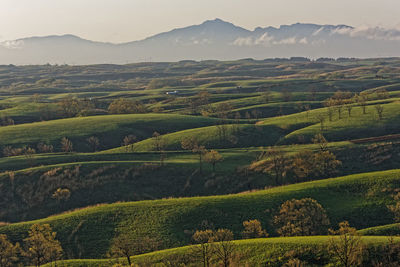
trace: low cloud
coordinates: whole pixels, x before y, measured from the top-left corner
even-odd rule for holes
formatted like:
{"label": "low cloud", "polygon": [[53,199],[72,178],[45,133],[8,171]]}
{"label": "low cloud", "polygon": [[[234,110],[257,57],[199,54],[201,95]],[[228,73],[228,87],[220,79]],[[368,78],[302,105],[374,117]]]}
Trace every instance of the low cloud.
{"label": "low cloud", "polygon": [[240,46],[267,46],[265,47],[276,45],[287,45],[304,44],[308,44],[308,41],[306,37],[300,38],[296,37],[292,37],[281,39],[277,39],[273,36],[268,35],[268,33],[265,33],[259,37],[254,38],[254,37],[237,38],[233,43],[233,45]]}
{"label": "low cloud", "polygon": [[25,43],[21,40],[17,40],[13,41],[5,41],[0,43],[0,47],[3,47],[9,49],[21,49],[24,44]]}
{"label": "low cloud", "polygon": [[333,34],[337,34],[346,35],[352,37],[356,37],[365,38],[371,40],[395,41],[400,41],[400,30],[398,29],[388,29],[380,27],[359,27],[357,28],[344,28],[336,29],[331,32]]}

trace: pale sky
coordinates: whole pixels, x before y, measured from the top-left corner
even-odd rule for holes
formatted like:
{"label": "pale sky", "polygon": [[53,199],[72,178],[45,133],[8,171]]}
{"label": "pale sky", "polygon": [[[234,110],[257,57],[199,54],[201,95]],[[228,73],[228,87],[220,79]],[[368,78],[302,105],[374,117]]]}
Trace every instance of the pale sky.
{"label": "pale sky", "polygon": [[74,34],[86,39],[111,42],[124,42],[138,40],[162,32],[177,28],[201,23],[206,20],[220,18],[251,30],[258,26],[278,26],[284,24],[292,24],[298,22],[324,24],[346,24],[352,26],[379,26],[389,28],[400,28],[400,0],[0,0],[0,40],[9,40],[32,36],[40,36],[57,34]]}

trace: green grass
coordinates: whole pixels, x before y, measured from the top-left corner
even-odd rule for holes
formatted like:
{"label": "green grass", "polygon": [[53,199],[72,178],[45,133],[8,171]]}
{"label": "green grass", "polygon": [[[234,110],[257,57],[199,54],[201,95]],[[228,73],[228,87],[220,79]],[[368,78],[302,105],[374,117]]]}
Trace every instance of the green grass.
{"label": "green grass", "polygon": [[[382,101],[371,102],[367,109],[367,114],[362,114],[361,107],[354,106],[349,117],[347,111],[343,108],[341,120],[338,117],[337,111],[333,114],[332,121],[328,121],[327,108],[316,109],[308,112],[303,112],[290,115],[275,117],[263,120],[254,125],[247,124],[235,125],[226,125],[226,137],[221,136],[221,127],[213,126],[184,130],[169,134],[163,136],[166,150],[177,150],[181,149],[181,140],[188,137],[196,137],[200,143],[208,148],[244,147],[267,146],[278,144],[283,144],[310,143],[312,138],[317,134],[321,132],[321,127],[317,117],[322,114],[325,118],[323,133],[326,138],[330,141],[343,141],[362,138],[374,137],[391,134],[395,134],[400,132],[400,104],[395,100],[388,100],[388,104],[382,104],[383,108],[383,119],[379,120],[373,105]],[[149,151],[154,150],[154,139],[148,139],[137,143],[133,147],[133,151]],[[117,148],[106,152],[122,152],[127,148]],[[229,136],[235,136],[235,142],[229,142]]]}
{"label": "green grass", "polygon": [[213,223],[217,228],[227,228],[232,229],[237,237],[242,229],[242,221],[250,219],[259,219],[270,234],[274,235],[275,230],[271,222],[272,217],[281,203],[288,199],[297,198],[312,197],[322,204],[326,210],[333,226],[341,221],[346,220],[359,229],[391,223],[393,219],[386,206],[392,202],[391,198],[382,192],[383,188],[399,188],[400,170],[387,171],[361,174],[279,187],[252,193],[211,197],[199,197],[111,204],[84,209],[35,221],[17,223],[0,227],[0,233],[6,233],[15,241],[20,240],[25,236],[28,229],[33,223],[50,223],[57,232],[63,246],[69,253],[76,256],[79,252],[85,258],[100,258],[104,256],[115,233],[121,231],[131,234],[133,239],[139,235],[149,235],[162,241],[164,248],[178,247],[187,244],[191,237],[185,234],[185,230],[191,231],[198,228],[203,220]]}
{"label": "green grass", "polygon": [[[212,169],[211,164],[203,162],[203,174],[199,173],[198,155],[188,151],[170,151],[165,153],[165,166],[159,167],[160,154],[156,152],[90,153],[70,153],[38,154],[28,161],[24,156],[5,158],[0,158],[0,164],[4,170],[15,170],[14,193],[10,190],[11,185],[9,177],[6,172],[0,175],[0,194],[4,196],[0,201],[0,221],[16,221],[41,218],[67,210],[102,203],[110,203],[118,201],[133,201],[171,197],[218,195],[241,192],[246,190],[259,189],[275,185],[273,174],[239,171],[250,165],[265,148],[235,148],[219,150],[224,160],[216,165],[216,173]],[[336,142],[328,144],[329,149],[335,153],[342,164],[334,175],[339,176],[367,172],[387,170],[398,165],[400,158],[400,144],[392,145],[391,157],[378,164],[371,164],[365,156],[376,152],[367,149],[371,143]],[[320,149],[318,145],[311,144],[280,146],[281,150],[289,157],[305,149],[315,151]],[[59,187],[71,189],[72,198],[61,206],[50,195]],[[78,167],[80,171],[75,175],[64,177],[63,173]],[[59,169],[55,177],[48,177],[44,175],[48,170]],[[287,184],[300,182],[290,175],[283,181]],[[304,181],[320,179],[326,177],[308,177]],[[86,194],[89,189],[93,194]],[[33,193],[31,188],[36,188]]]}
{"label": "green grass", "polygon": [[[244,266],[265,266],[266,262],[274,258],[283,257],[285,253],[290,251],[309,248],[312,249],[320,249],[329,258],[326,248],[330,237],[326,236],[313,236],[311,237],[299,237],[271,238],[240,240],[234,241],[234,255],[241,255],[235,257],[235,263]],[[132,262],[140,265],[145,264],[155,266],[169,263],[176,266],[180,263],[185,263],[185,266],[202,266],[201,262],[193,256],[193,246],[186,246],[177,248],[158,251],[131,257]],[[63,266],[65,265],[74,267],[75,266],[83,267],[108,266],[113,263],[126,263],[126,259],[122,258],[118,259],[99,259],[95,260],[83,259],[67,260],[58,262],[58,265]],[[385,236],[362,236],[363,243],[369,247],[387,243],[389,239]],[[400,238],[395,238],[395,240],[400,240]],[[46,266],[52,266],[49,264]]]}
{"label": "green grass", "polygon": [[[236,167],[249,164],[258,152],[254,151],[249,152],[232,150],[221,152],[225,163],[217,165],[216,173],[213,172],[210,164],[203,164],[203,174],[198,173],[198,161],[197,156],[189,152],[169,152],[165,162],[166,166],[159,167],[159,155],[155,153],[93,154],[63,154],[41,155],[35,159],[36,167],[19,170],[15,172],[15,178],[12,186],[8,174],[0,174],[0,193],[3,197],[0,201],[0,221],[17,221],[44,217],[70,209],[79,208],[100,203],[110,203],[118,201],[133,201],[174,197],[220,194],[239,192],[248,189],[247,184],[231,178]],[[61,205],[51,198],[52,193],[59,187],[69,189],[72,193],[71,198]],[[18,166],[22,168],[21,163],[27,163],[23,157],[15,157],[5,164],[3,160],[3,166]],[[253,175],[253,186],[263,188],[265,180],[263,175]],[[47,171],[58,169],[57,174],[46,176]],[[71,175],[65,175],[76,168],[80,168],[78,172]],[[222,186],[226,181],[230,181],[229,186]],[[92,194],[86,194],[89,190]]]}
{"label": "green grass", "polygon": [[360,230],[358,232],[364,235],[378,236],[379,235],[391,235],[396,236],[400,235],[400,224],[398,223],[394,223],[396,224],[392,224],[377,226],[368,228]]}
{"label": "green grass", "polygon": [[295,114],[267,119],[258,124],[279,127],[286,135],[282,138],[281,143],[290,144],[297,143],[301,140],[305,140],[306,142],[310,142],[312,137],[321,131],[321,126],[318,120],[318,115],[323,115],[325,119],[323,131],[324,136],[330,141],[341,141],[362,138],[378,136],[396,133],[400,133],[400,104],[395,100],[393,103],[383,104],[383,119],[379,120],[373,104],[377,102],[372,102],[372,105],[367,106],[367,114],[362,114],[362,108],[355,106],[352,110],[350,118],[345,108],[342,111],[342,119],[337,118],[339,113],[335,112],[330,122],[327,113],[327,108],[318,109],[307,112],[303,112]]}
{"label": "green grass", "polygon": [[[182,150],[181,141],[186,138],[194,137],[198,140],[199,144],[204,145],[207,149],[213,148],[246,147],[267,146],[275,144],[279,139],[281,135],[281,131],[277,127],[273,127],[261,125],[259,126],[251,124],[228,124],[220,126],[211,126],[193,129],[190,129],[164,135],[162,137],[165,143],[165,150]],[[154,139],[150,138],[134,144],[133,151],[154,151]],[[126,151],[126,147],[122,147],[105,151],[103,153],[118,153]]]}
{"label": "green grass", "polygon": [[89,151],[90,149],[85,139],[91,136],[97,136],[100,140],[101,148],[110,148],[120,146],[123,138],[127,135],[131,134],[135,135],[140,139],[148,138],[156,131],[161,133],[165,133],[216,124],[217,119],[211,118],[200,117],[171,114],[134,114],[130,115],[115,115],[84,117],[75,118],[33,123],[3,127],[0,128],[0,146],[8,145],[15,146],[30,145],[36,147],[37,143],[42,142],[48,143],[54,145],[57,150],[60,146],[59,143],[62,137],[67,137],[73,142],[75,151]]}

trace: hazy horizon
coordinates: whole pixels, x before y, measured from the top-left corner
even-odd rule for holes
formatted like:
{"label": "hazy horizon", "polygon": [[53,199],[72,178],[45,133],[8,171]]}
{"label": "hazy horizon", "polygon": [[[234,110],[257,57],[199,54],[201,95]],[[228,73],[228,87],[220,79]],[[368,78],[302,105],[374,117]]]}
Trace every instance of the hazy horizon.
{"label": "hazy horizon", "polygon": [[268,2],[260,0],[235,1],[221,0],[214,1],[208,0],[195,2],[180,0],[163,1],[159,0],[134,1],[124,0],[87,0],[83,1],[73,0],[60,0],[56,1],[46,0],[3,0],[0,11],[0,41],[11,40],[34,36],[73,34],[86,39],[105,42],[119,43],[140,40],[158,33],[195,24],[199,24],[206,20],[211,20],[217,18],[231,22],[238,26],[251,30],[257,27],[288,25],[299,22],[304,23],[327,24],[344,24],[356,27],[371,27],[400,28],[400,22],[396,11],[400,9],[400,1],[396,0],[354,0],[350,2],[343,0],[331,1],[309,0],[300,1],[292,0],[273,0]]}

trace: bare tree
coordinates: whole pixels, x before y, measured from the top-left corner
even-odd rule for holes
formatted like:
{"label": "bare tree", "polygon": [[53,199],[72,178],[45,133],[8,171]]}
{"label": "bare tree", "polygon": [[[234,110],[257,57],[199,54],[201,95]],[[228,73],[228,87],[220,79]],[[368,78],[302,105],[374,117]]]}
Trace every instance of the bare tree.
{"label": "bare tree", "polygon": [[364,115],[365,113],[366,115],[366,111],[367,101],[366,96],[362,95],[360,95],[357,99],[358,103],[361,107]]}
{"label": "bare tree", "polygon": [[147,236],[136,238],[134,238],[129,235],[125,233],[126,234],[121,234],[116,237],[113,241],[110,248],[109,254],[113,257],[125,257],[129,266],[132,266],[131,257],[135,255],[150,252],[156,250],[160,247],[160,242],[155,239],[151,238]]}
{"label": "bare tree", "polygon": [[351,117],[351,113],[353,106],[349,104],[350,105],[346,105],[345,107],[348,113],[349,117]]}
{"label": "bare tree", "polygon": [[223,267],[227,267],[231,264],[230,263],[235,247],[234,243],[232,242],[233,238],[233,234],[230,230],[224,229],[218,229],[214,234],[212,238],[212,241],[218,243],[214,243],[214,252],[216,256],[222,263]]}
{"label": "bare tree", "polygon": [[288,159],[283,151],[273,147],[274,148],[270,148],[267,152],[267,155],[268,163],[266,171],[269,169],[273,171],[275,175],[275,184],[277,185],[282,184],[283,180],[283,179],[286,175]]}
{"label": "bare tree", "polygon": [[189,137],[185,138],[181,141],[181,145],[183,149],[187,150],[191,150],[194,153],[198,154],[199,158],[199,161],[200,173],[202,173],[202,162],[203,156],[207,151],[204,146],[200,145],[199,144],[197,138],[192,136],[193,137]]}
{"label": "bare tree", "polygon": [[153,135],[153,144],[154,150],[159,152],[160,156],[160,165],[163,166],[166,154],[165,156],[165,144],[166,146],[165,140],[158,132],[154,132]]}
{"label": "bare tree", "polygon": [[378,115],[379,120],[382,120],[383,119],[383,115],[384,107],[380,104],[378,104],[374,106]]}
{"label": "bare tree", "polygon": [[193,234],[192,238],[194,242],[198,244],[198,246],[193,246],[192,249],[193,254],[196,259],[200,259],[203,264],[204,267],[208,267],[210,264],[210,260],[213,252],[212,245],[210,242],[212,240],[213,234],[214,234],[212,230],[205,230],[201,231],[197,231]]}
{"label": "bare tree", "polygon": [[206,152],[204,156],[204,160],[212,165],[213,168],[213,172],[215,172],[215,167],[216,163],[223,161],[223,157],[222,156],[219,152],[215,150],[211,150],[211,151]]}
{"label": "bare tree", "polygon": [[72,143],[68,138],[64,137],[61,140],[61,147],[62,151],[67,152],[72,152],[73,148],[73,144]]}
{"label": "bare tree", "polygon": [[320,124],[320,130],[322,131],[324,130],[324,126],[325,118],[323,114],[319,113],[318,113],[316,117],[318,121]]}
{"label": "bare tree", "polygon": [[93,152],[96,152],[100,144],[99,138],[95,137],[96,136],[92,136],[88,138],[87,141],[90,147],[92,148]]}
{"label": "bare tree", "polygon": [[271,97],[271,92],[267,90],[268,91],[264,91],[262,94],[262,97],[265,103],[269,103],[271,101],[272,95]]}
{"label": "bare tree", "polygon": [[331,235],[336,235],[330,237],[329,242],[329,250],[333,257],[337,259],[341,266],[346,267],[354,266],[358,266],[361,259],[363,247],[361,238],[358,234],[356,229],[350,226],[348,222],[344,221],[339,224],[339,230],[336,231],[330,230]]}
{"label": "bare tree", "polygon": [[333,119],[333,114],[334,112],[333,107],[328,107],[327,112],[329,120],[330,121],[334,120]]}

